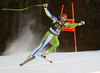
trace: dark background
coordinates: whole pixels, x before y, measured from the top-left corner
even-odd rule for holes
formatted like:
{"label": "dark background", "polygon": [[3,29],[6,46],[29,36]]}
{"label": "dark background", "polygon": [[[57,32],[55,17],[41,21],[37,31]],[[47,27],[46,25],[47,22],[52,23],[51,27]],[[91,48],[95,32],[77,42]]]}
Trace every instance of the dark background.
{"label": "dark background", "polygon": [[[52,22],[46,15],[43,9],[43,7],[34,7],[24,11],[19,12],[15,11],[3,11],[2,8],[8,8],[19,9],[27,7],[34,5],[40,4],[47,3],[49,4],[48,9],[54,16],[59,17],[62,4],[64,4],[64,13],[66,13],[68,17],[68,18],[72,18],[71,7],[71,3],[75,4],[74,5],[75,17],[75,22],[77,22],[77,23],[83,20],[87,23],[83,26],[77,27],[76,28],[77,45],[78,51],[97,50],[100,50],[100,0],[0,0],[0,54],[1,54],[6,50],[7,44],[17,39],[18,35],[20,31],[19,27],[23,27],[28,25],[29,24],[28,22],[33,25],[31,25],[30,28],[34,35],[35,34],[39,34],[42,35],[38,38],[41,39],[45,33],[49,28],[52,23]],[[57,50],[58,51],[73,52],[74,50],[74,37],[73,32],[62,32],[60,36],[59,37],[60,45]],[[31,22],[34,19],[35,19],[35,23]],[[40,41],[39,39],[38,41]]]}

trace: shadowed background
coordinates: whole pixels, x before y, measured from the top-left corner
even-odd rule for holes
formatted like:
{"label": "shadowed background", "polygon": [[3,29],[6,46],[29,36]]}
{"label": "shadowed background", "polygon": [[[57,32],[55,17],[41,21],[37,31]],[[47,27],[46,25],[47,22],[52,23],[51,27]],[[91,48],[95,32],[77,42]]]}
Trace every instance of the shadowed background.
{"label": "shadowed background", "polygon": [[[51,19],[47,17],[43,9],[43,7],[34,7],[27,10],[18,12],[16,11],[3,11],[2,8],[9,8],[16,9],[20,9],[34,5],[40,4],[47,3],[49,4],[48,9],[51,13],[53,15],[59,18],[61,7],[63,3],[64,5],[64,13],[66,13],[69,19],[72,18],[71,3],[75,4],[74,5],[75,17],[75,22],[77,23],[83,20],[87,23],[84,26],[76,27],[76,29],[77,45],[78,51],[97,50],[100,50],[100,20],[99,22],[100,16],[100,0],[0,0],[0,54],[1,54],[6,51],[8,51],[9,47],[14,52],[19,52],[21,49],[23,52],[33,50],[39,43],[41,39],[47,30],[48,30],[52,23]],[[73,52],[74,50],[74,37],[73,32],[62,32],[60,36],[59,37],[60,45],[57,49],[57,51],[64,52]],[[48,48],[45,49],[47,49],[52,45],[48,44]]]}

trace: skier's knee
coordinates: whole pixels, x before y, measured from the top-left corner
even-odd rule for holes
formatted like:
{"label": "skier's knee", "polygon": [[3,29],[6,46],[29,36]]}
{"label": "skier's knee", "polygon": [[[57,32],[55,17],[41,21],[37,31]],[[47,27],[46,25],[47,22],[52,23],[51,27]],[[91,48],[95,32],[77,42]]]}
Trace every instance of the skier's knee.
{"label": "skier's knee", "polygon": [[59,46],[59,42],[58,42],[54,44],[57,48]]}

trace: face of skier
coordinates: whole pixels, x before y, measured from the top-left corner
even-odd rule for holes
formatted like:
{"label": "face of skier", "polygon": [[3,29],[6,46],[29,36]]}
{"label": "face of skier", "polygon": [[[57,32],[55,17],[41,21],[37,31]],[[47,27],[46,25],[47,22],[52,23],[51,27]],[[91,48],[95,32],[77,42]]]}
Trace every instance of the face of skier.
{"label": "face of skier", "polygon": [[67,20],[66,18],[62,17],[61,18],[60,22],[63,23]]}

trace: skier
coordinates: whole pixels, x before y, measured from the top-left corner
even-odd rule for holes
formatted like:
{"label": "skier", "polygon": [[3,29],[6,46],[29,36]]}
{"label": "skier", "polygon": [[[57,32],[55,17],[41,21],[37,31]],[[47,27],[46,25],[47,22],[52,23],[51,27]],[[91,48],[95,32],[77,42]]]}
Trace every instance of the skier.
{"label": "skier", "polygon": [[47,16],[50,17],[53,22],[53,23],[42,39],[39,45],[27,58],[28,59],[34,59],[35,58],[35,54],[40,50],[47,44],[49,43],[53,46],[46,51],[46,52],[41,55],[42,57],[46,58],[47,57],[49,53],[53,52],[53,50],[57,48],[59,45],[59,40],[57,38],[58,34],[59,35],[63,28],[67,27],[71,27],[72,28],[78,26],[84,25],[85,23],[86,22],[82,21],[79,23],[69,24],[71,23],[66,22],[67,18],[67,15],[63,13],[63,14],[60,15],[59,19],[51,14],[48,10],[48,8],[47,10],[48,4],[43,4],[44,8],[44,10]]}

